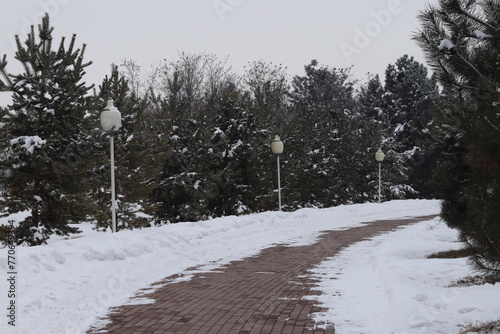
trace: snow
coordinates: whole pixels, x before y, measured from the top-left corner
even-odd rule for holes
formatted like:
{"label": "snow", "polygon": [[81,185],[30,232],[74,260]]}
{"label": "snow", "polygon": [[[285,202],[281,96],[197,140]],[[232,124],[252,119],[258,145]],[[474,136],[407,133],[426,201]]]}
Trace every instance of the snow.
{"label": "snow", "polygon": [[482,39],[491,38],[492,36],[483,32],[479,30],[475,30],[474,33],[477,38]]}
{"label": "snow", "polygon": [[324,262],[311,271],[321,281],[316,288],[324,293],[316,299],[327,305],[331,305],[330,311],[315,316],[316,321],[328,321],[334,323],[338,331],[345,334],[360,333],[397,333],[401,334],[418,333],[459,333],[459,325],[496,320],[500,312],[500,290],[498,286],[488,284],[480,286],[464,287],[449,286],[453,282],[473,274],[467,264],[466,259],[427,259],[428,255],[436,252],[462,248],[457,241],[457,231],[449,229],[438,217],[433,220],[414,225],[361,242],[344,249],[339,256]]}
{"label": "snow", "polygon": [[[435,214],[439,212],[440,201],[407,200],[342,206],[326,209],[303,209],[293,212],[267,212],[236,217],[232,216],[194,223],[183,223],[132,231],[128,230],[113,234],[93,231],[90,224],[79,225],[84,232],[71,238],[52,237],[47,246],[16,247],[16,332],[5,319],[0,322],[0,332],[25,334],[50,333],[83,333],[105,315],[110,307],[125,304],[140,290],[168,276],[184,273],[183,279],[189,279],[189,268],[198,266],[200,271],[218,268],[232,261],[255,255],[264,248],[283,243],[297,246],[313,243],[323,230],[343,230],[369,221]],[[419,224],[357,244],[344,250],[338,259],[329,261],[314,270],[311,275],[326,272],[339,279],[321,281],[319,288],[325,292],[321,301],[332,310],[327,314],[318,314],[318,319],[328,319],[342,327],[342,333],[363,332],[358,330],[382,328],[380,333],[391,333],[390,324],[397,326],[398,333],[412,333],[425,328],[456,328],[457,324],[478,319],[494,320],[500,313],[497,305],[491,302],[499,299],[498,291],[489,286],[449,289],[445,288],[450,281],[471,274],[462,260],[426,260],[424,254],[456,247],[456,233],[437,220]],[[9,302],[7,298],[8,281],[2,278],[0,285],[0,306],[5,309]],[[6,274],[8,248],[0,249],[0,266]],[[8,219],[22,219],[18,217],[1,218],[0,223],[7,224]],[[132,303],[154,302],[143,298]],[[431,314],[422,321],[418,314]],[[340,291],[342,298],[335,296]]]}
{"label": "snow", "polygon": [[14,88],[18,88],[24,85],[26,81],[27,80],[19,80],[14,86]]}
{"label": "snow", "polygon": [[239,147],[244,145],[242,141],[239,139],[231,148],[229,152],[228,157],[233,157],[236,151]]}
{"label": "snow", "polygon": [[222,135],[224,135],[224,132],[218,127],[216,127],[214,133],[214,137],[218,135],[224,136]]}
{"label": "snow", "polygon": [[450,50],[456,47],[451,41],[445,38],[440,43],[438,47],[439,50],[447,49]]}
{"label": "snow", "polygon": [[405,130],[405,126],[406,122],[405,124],[398,124],[394,130],[394,134],[397,134],[403,132]]}
{"label": "snow", "polygon": [[10,141],[11,145],[15,145],[20,143],[21,142],[25,142],[22,146],[26,149],[28,153],[33,154],[36,147],[37,148],[41,148],[45,143],[46,145],[46,140],[41,139],[39,136],[20,136],[20,137],[13,139]]}

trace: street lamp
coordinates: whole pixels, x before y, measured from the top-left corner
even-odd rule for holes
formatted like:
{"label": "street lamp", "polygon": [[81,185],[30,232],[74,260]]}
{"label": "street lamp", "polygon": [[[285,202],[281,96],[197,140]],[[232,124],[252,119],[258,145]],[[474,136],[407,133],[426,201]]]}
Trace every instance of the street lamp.
{"label": "street lamp", "polygon": [[273,153],[274,154],[275,154],[277,158],[278,188],[278,199],[279,211],[281,211],[281,195],[280,174],[280,156],[282,153],[284,148],[284,144],[283,143],[280,139],[278,135],[276,135],[270,146]]}
{"label": "street lamp", "polygon": [[379,193],[378,195],[379,203],[381,203],[381,164],[384,159],[385,155],[381,149],[380,147],[377,152],[375,154],[375,159],[378,161],[379,165]]}
{"label": "street lamp", "polygon": [[115,233],[116,231],[116,209],[115,186],[115,178],[114,155],[114,137],[115,133],[121,126],[121,114],[119,110],[115,107],[112,100],[108,100],[105,109],[101,112],[100,117],[100,122],[103,130],[110,133],[110,149],[111,171],[111,196],[112,232]]}

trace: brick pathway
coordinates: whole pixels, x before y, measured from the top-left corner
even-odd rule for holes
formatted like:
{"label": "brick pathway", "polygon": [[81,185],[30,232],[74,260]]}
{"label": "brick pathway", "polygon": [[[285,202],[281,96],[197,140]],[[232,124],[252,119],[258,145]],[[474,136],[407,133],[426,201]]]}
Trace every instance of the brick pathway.
{"label": "brick pathway", "polygon": [[103,328],[93,328],[87,333],[118,333],[122,334],[157,333],[208,334],[216,333],[225,334],[307,334],[333,334],[333,330],[319,329],[311,317],[311,313],[322,311],[321,307],[313,300],[302,297],[318,293],[310,290],[316,282],[308,276],[308,270],[350,244],[373,236],[382,232],[392,230],[399,226],[429,219],[435,216],[428,216],[411,219],[380,221],[343,231],[326,231],[316,243],[310,246],[288,247],[281,245],[265,249],[257,256],[233,262],[226,266],[212,271],[195,273],[191,280],[172,284],[166,284],[179,277],[169,277],[157,284],[165,285],[146,296],[157,301],[153,304],[123,306],[112,309],[109,315],[110,324]]}

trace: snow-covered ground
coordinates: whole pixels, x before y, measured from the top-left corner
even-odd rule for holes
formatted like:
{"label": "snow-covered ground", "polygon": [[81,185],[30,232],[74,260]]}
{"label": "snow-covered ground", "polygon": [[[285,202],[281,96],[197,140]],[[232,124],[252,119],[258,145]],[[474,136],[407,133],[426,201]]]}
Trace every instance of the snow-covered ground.
{"label": "snow-covered ground", "polygon": [[461,244],[457,242],[457,231],[447,228],[440,218],[420,223],[378,236],[370,240],[359,242],[345,249],[337,256],[320,264],[311,272],[321,280],[317,289],[324,293],[316,299],[330,307],[329,312],[316,315],[316,320],[333,322],[338,333],[347,334],[363,333],[378,334],[441,333],[446,334],[457,333],[462,329],[457,326],[497,320],[500,316],[500,286],[488,284],[480,286],[466,287],[449,287],[450,283],[470,275],[474,275],[464,258],[456,259],[427,259],[428,255],[437,252],[461,248]]}
{"label": "snow-covered ground", "polygon": [[[93,231],[90,225],[81,225],[83,233],[71,239],[52,238],[48,245],[36,247],[16,247],[15,252],[15,298],[8,298],[12,268],[8,267],[8,248],[0,249],[0,266],[4,277],[0,281],[0,306],[4,313],[0,322],[0,333],[47,334],[51,333],[66,334],[83,333],[112,307],[124,304],[139,290],[167,276],[186,272],[188,268],[196,266],[209,270],[236,260],[255,255],[262,249],[276,243],[307,244],[314,242],[321,231],[353,227],[369,221],[434,214],[439,212],[439,202],[413,200],[343,206],[327,209],[304,209],[293,212],[271,212],[235,217],[225,217],[203,222],[169,225],[157,228],[121,232],[114,234]],[[446,288],[450,281],[471,274],[463,260],[427,260],[424,255],[436,251],[459,247],[456,242],[456,234],[436,219],[390,233],[345,249],[339,257],[324,263],[310,274],[325,277],[319,288],[326,293],[320,299],[331,311],[326,314],[318,314],[318,319],[331,321],[342,329],[341,333],[424,333],[455,332],[459,323],[478,320],[494,320],[500,313],[498,287],[486,286],[466,288]],[[15,327],[8,325],[8,306],[15,301]]]}

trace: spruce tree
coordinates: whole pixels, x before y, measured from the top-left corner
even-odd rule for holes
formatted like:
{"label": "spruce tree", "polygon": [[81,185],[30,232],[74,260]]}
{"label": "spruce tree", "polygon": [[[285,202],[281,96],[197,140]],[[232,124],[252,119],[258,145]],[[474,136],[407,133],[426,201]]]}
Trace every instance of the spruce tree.
{"label": "spruce tree", "polygon": [[[397,141],[394,135],[394,128],[390,125],[389,118],[389,114],[385,91],[378,76],[374,76],[369,79],[367,83],[361,87],[357,95],[357,111],[363,116],[364,124],[358,124],[366,130],[370,129],[372,135],[369,142],[365,143],[368,156],[359,162],[365,163],[368,162],[372,165],[366,174],[367,180],[369,187],[367,191],[371,200],[378,200],[378,167],[374,157],[376,151],[381,148],[385,154],[385,158],[382,164],[382,190],[381,194],[383,200],[398,199],[406,198],[413,195],[415,191],[409,184],[407,176],[408,167],[405,164],[406,160],[403,153],[402,144]],[[362,142],[370,137],[365,135],[357,141]]]}
{"label": "spruce tree", "polygon": [[249,211],[249,206],[246,202],[245,192],[248,191],[248,184],[244,181],[245,170],[248,166],[248,159],[244,156],[250,152],[248,139],[245,135],[246,128],[251,125],[245,112],[241,106],[240,93],[234,84],[228,83],[227,87],[219,93],[218,103],[211,105],[214,121],[202,133],[203,148],[198,152],[203,152],[201,157],[198,153],[199,164],[204,166],[198,169],[199,173],[197,177],[197,199],[198,203],[208,215],[215,216],[232,215]]}
{"label": "spruce tree", "polygon": [[173,223],[184,221],[195,221],[205,217],[204,206],[198,195],[197,183],[199,175],[198,169],[203,167],[196,158],[203,150],[202,134],[206,128],[207,119],[202,113],[200,106],[202,102],[203,94],[201,90],[205,81],[205,69],[202,55],[191,55],[181,54],[181,58],[177,61],[163,64],[159,71],[159,80],[150,96],[154,109],[149,116],[155,119],[150,130],[160,138],[161,145],[159,145],[165,154],[162,158],[161,168],[155,173],[150,200],[155,203],[160,203],[155,213],[156,224]]}
{"label": "spruce tree", "polygon": [[86,182],[84,163],[89,154],[91,148],[86,121],[88,99],[85,97],[89,88],[82,80],[84,70],[90,63],[83,63],[85,45],[80,49],[75,49],[75,34],[67,46],[63,37],[57,48],[53,50],[53,37],[48,15],[46,15],[38,27],[38,35],[33,26],[24,44],[16,36],[17,48],[15,59],[23,65],[24,72],[14,75],[8,73],[6,57],[0,62],[0,72],[3,78],[0,82],[0,89],[13,92],[13,102],[2,115],[2,149],[0,163],[0,170],[6,171],[1,180],[6,191],[1,202],[2,214],[9,214],[22,211],[30,211],[28,217],[19,223],[16,230],[17,242],[32,245],[42,244],[53,233],[64,235],[78,230],[67,225],[84,219],[84,196],[80,196]]}
{"label": "spruce tree", "polygon": [[[161,165],[162,152],[153,152],[158,141],[154,133],[148,130],[147,113],[149,104],[146,92],[140,93],[138,88],[134,89],[120,72],[118,66],[112,65],[111,74],[104,79],[99,87],[99,94],[95,96],[93,109],[98,111],[91,116],[95,125],[99,124],[99,115],[107,100],[113,100],[116,107],[120,110],[122,118],[122,127],[114,134],[115,150],[115,179],[117,200],[119,204],[117,214],[117,229],[149,227],[150,223],[146,216],[154,214],[154,208],[148,200],[151,190],[149,186],[151,180]],[[109,209],[110,204],[108,187],[103,188],[103,184],[109,184],[110,167],[108,142],[109,134],[103,135],[102,130],[98,127],[95,131],[95,141],[101,144],[99,159],[95,164],[101,166],[94,174],[92,193],[98,204],[93,213],[97,228],[111,228]]]}
{"label": "spruce tree", "polygon": [[[205,154],[206,148],[202,140],[202,133],[206,123],[192,119],[181,119],[173,121],[171,125],[166,127],[162,135],[168,149],[162,168],[156,177],[151,197],[153,202],[161,203],[155,215],[156,224],[171,223],[186,221],[196,221],[207,217],[205,194],[199,195],[199,183],[206,184],[205,176],[202,172],[206,162],[196,159]],[[208,192],[217,195],[218,187]]]}
{"label": "spruce tree", "polygon": [[215,98],[206,100],[202,111],[198,112],[196,118],[173,120],[172,125],[167,128],[166,137],[169,147],[162,171],[157,179],[157,185],[154,189],[152,199],[163,204],[157,214],[158,223],[167,222],[193,221],[226,215],[235,215],[258,211],[258,200],[263,188],[258,185],[260,167],[257,157],[262,150],[255,144],[263,141],[263,133],[256,130],[256,125],[252,113],[247,110],[248,105],[241,90],[232,82],[228,80],[225,87],[221,87]]}
{"label": "spruce tree", "polygon": [[293,77],[291,99],[293,106],[293,119],[287,132],[287,148],[285,157],[289,157],[289,161],[284,158],[284,169],[290,161],[291,174],[287,181],[293,189],[288,189],[289,196],[294,195],[294,207],[309,206],[331,206],[348,202],[351,175],[339,173],[339,169],[346,167],[352,170],[356,165],[349,161],[351,152],[342,147],[343,143],[351,142],[344,137],[356,134],[350,120],[355,106],[353,83],[350,78],[349,69],[337,69],[324,66],[318,66],[318,61],[314,60],[305,67],[305,75]]}
{"label": "spruce tree", "polygon": [[368,78],[368,80],[365,84],[361,86],[357,96],[360,109],[363,114],[371,119],[380,123],[385,120],[384,117],[386,117],[387,113],[385,110],[384,92],[384,88],[382,84],[378,75],[375,75]]}
{"label": "spruce tree", "polygon": [[[252,115],[252,122],[255,132],[252,136],[252,149],[254,156],[249,165],[248,175],[256,176],[250,184],[253,191],[254,191],[255,211],[273,210],[276,208],[277,197],[276,186],[277,175],[276,162],[269,146],[275,135],[280,135],[285,142],[290,134],[286,132],[293,121],[291,115],[289,96],[289,81],[285,68],[280,64],[266,63],[262,61],[256,61],[248,64],[246,71],[242,79],[244,85],[243,89],[245,93],[245,109],[248,115]],[[291,207],[293,195],[288,192],[290,183],[283,180],[282,186],[287,195],[283,200],[283,209]],[[289,180],[287,159],[289,151],[287,147],[283,155],[283,178]]]}
{"label": "spruce tree", "polygon": [[430,7],[420,15],[421,29],[415,37],[425,52],[429,63],[437,74],[447,96],[437,110],[434,133],[444,153],[436,172],[436,181],[441,187],[445,198],[442,207],[442,216],[448,225],[459,230],[461,238],[474,252],[473,263],[487,274],[500,278],[500,97],[500,67],[499,63],[500,47],[500,3],[495,0],[440,0],[436,6]]}
{"label": "spruce tree", "polygon": [[265,189],[259,185],[260,175],[264,177],[262,159],[263,151],[269,148],[263,144],[266,138],[265,130],[258,130],[257,119],[267,118],[266,110],[261,109],[262,104],[257,105],[248,91],[241,88],[238,78],[228,72],[223,63],[217,62],[215,58],[205,55],[182,55],[179,61],[166,64],[161,70],[160,77],[161,81],[152,97],[156,106],[157,123],[162,125],[160,131],[163,139],[165,154],[163,168],[156,178],[151,200],[161,204],[156,216],[158,223],[199,220],[222,215],[234,215],[249,212],[259,211]]}
{"label": "spruce tree", "polygon": [[[432,139],[428,134],[428,129],[432,120],[431,111],[436,104],[439,96],[436,77],[428,75],[427,68],[408,55],[404,55],[393,64],[388,65],[385,74],[384,96],[385,112],[382,120],[385,131],[385,136],[391,144],[393,151],[399,153],[406,166],[404,182],[414,191],[416,196],[423,197],[433,197],[433,190],[429,184],[435,159],[435,151],[432,143]],[[411,195],[410,191],[406,196]]]}
{"label": "spruce tree", "polygon": [[249,100],[251,109],[256,118],[258,123],[269,128],[273,132],[278,133],[282,131],[285,124],[290,121],[288,116],[289,104],[289,80],[284,68],[281,64],[275,65],[261,61],[250,62],[243,77],[245,91],[249,93]]}

